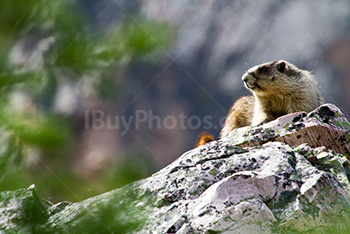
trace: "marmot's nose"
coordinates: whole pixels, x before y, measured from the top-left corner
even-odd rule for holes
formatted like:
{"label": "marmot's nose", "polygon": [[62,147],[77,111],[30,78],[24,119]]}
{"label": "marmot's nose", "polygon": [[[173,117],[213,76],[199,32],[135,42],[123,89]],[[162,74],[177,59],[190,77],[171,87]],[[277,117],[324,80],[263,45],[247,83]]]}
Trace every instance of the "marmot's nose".
{"label": "marmot's nose", "polygon": [[254,81],[252,80],[257,80],[257,78],[254,72],[249,72],[245,73],[242,77],[242,79],[246,84],[249,80]]}
{"label": "marmot's nose", "polygon": [[242,79],[246,84],[248,80],[250,75],[247,73],[246,73],[242,76]]}

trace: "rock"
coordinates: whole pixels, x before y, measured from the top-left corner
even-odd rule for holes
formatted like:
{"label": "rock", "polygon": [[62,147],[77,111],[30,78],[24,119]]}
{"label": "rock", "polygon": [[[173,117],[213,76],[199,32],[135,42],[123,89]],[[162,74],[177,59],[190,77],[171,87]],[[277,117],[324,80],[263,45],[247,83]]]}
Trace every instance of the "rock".
{"label": "rock", "polygon": [[38,196],[34,184],[27,189],[21,189],[13,191],[0,192],[0,233],[28,233],[32,232],[34,227],[39,224],[43,223],[47,220],[48,216],[47,210],[51,205],[47,202],[40,200]]}
{"label": "rock", "polygon": [[282,117],[258,127],[247,127],[238,129],[233,131],[228,138],[224,139],[225,142],[230,142],[235,145],[238,145],[242,147],[249,147],[263,144],[269,141],[277,141],[285,143],[292,146],[297,146],[303,143],[307,143],[312,147],[321,147],[323,146],[329,149],[342,154],[348,155],[350,151],[349,133],[350,125],[344,114],[336,106],[329,104],[325,104],[316,110],[308,114],[304,113],[293,113]]}
{"label": "rock", "polygon": [[[31,230],[35,233],[95,233],[99,232],[132,233],[277,233],[298,232],[316,233],[345,232],[350,229],[349,223],[350,213],[350,163],[347,157],[349,146],[349,123],[337,107],[327,104],[308,114],[298,113],[285,116],[264,125],[234,130],[227,138],[209,143],[185,153],[174,162],[150,177],[104,194],[76,203],[65,202],[52,205],[38,199],[34,188],[0,193],[0,229],[9,232],[17,232],[22,229]],[[23,206],[23,199],[30,201],[31,206]],[[40,217],[34,220],[32,211]]]}

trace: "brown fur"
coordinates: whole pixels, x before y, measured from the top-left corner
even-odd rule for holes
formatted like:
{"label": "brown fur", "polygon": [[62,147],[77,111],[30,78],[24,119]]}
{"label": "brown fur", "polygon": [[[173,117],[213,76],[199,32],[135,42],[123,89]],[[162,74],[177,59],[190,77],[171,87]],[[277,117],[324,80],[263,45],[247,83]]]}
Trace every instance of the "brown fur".
{"label": "brown fur", "polygon": [[246,87],[253,93],[253,96],[246,96],[239,99],[233,104],[222,129],[220,136],[222,138],[228,135],[234,129],[246,126],[254,126],[264,122],[268,122],[287,114],[297,112],[309,112],[313,110],[323,103],[323,98],[321,97],[318,85],[313,75],[308,71],[302,70],[287,61],[280,60],[259,65],[248,70],[242,77]]}
{"label": "brown fur", "polygon": [[207,143],[215,140],[213,136],[206,132],[202,132],[198,137],[196,144],[196,147],[198,147]]}
{"label": "brown fur", "polygon": [[222,128],[221,133],[225,133],[225,135],[232,131],[234,129],[251,125],[251,116],[253,115],[253,111],[255,111],[250,107],[254,106],[254,97],[252,96],[244,96],[239,99],[233,104]]}

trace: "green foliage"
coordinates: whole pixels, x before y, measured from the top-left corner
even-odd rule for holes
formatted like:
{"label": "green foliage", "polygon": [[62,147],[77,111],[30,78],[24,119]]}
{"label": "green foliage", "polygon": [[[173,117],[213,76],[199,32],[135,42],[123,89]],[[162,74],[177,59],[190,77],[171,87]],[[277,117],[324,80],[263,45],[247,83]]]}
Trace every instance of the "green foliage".
{"label": "green foliage", "polygon": [[60,121],[50,117],[36,114],[26,114],[26,115],[14,113],[9,118],[5,115],[9,113],[0,113],[0,122],[10,129],[15,137],[22,143],[26,143],[43,148],[47,148],[62,147],[68,138],[69,134],[67,129],[60,127]]}
{"label": "green foliage", "polygon": [[[12,0],[10,1],[0,1],[0,9],[4,9],[0,15],[0,155],[0,191],[25,187],[35,183],[43,197],[57,201],[62,199],[79,200],[103,192],[149,175],[152,166],[141,159],[132,161],[137,165],[120,162],[120,168],[109,168],[94,178],[77,178],[72,169],[72,163],[75,159],[73,153],[77,152],[76,146],[79,133],[75,132],[80,126],[73,117],[60,115],[53,108],[59,84],[63,82],[79,86],[85,77],[94,76],[95,90],[101,100],[115,101],[121,97],[123,88],[121,80],[125,69],[133,60],[158,58],[170,41],[171,30],[167,25],[143,20],[130,17],[123,22],[117,23],[115,27],[102,32],[94,28],[75,1],[63,0]],[[25,110],[18,110],[11,101],[11,95],[15,92],[25,94],[33,106]],[[12,62],[11,56],[15,47],[23,44],[29,55],[20,57],[22,62]],[[148,165],[140,172],[138,163]],[[44,41],[46,49],[41,48]]]}

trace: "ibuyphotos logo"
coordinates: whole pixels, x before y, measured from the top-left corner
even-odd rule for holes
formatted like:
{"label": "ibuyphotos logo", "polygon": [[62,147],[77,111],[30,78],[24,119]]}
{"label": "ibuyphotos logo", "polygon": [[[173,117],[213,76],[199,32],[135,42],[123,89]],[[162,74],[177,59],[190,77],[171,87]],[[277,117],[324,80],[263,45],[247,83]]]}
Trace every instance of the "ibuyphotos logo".
{"label": "ibuyphotos logo", "polygon": [[107,114],[102,110],[85,110],[85,129],[94,129],[96,130],[105,128],[112,129],[116,129],[120,130],[121,134],[124,135],[131,129],[139,130],[142,127],[146,127],[150,130],[157,129],[165,129],[169,130],[177,128],[184,129],[184,130],[188,129],[195,130],[199,129],[208,130],[216,130],[221,127],[225,119],[225,116],[221,118],[219,122],[215,121],[212,116],[206,116],[202,117],[196,116],[189,116],[182,113],[176,116],[169,115],[164,117],[159,116],[154,114],[153,110],[136,110],[134,115],[128,116],[114,116]]}

